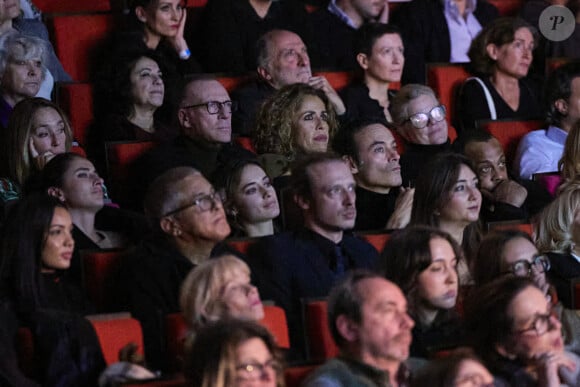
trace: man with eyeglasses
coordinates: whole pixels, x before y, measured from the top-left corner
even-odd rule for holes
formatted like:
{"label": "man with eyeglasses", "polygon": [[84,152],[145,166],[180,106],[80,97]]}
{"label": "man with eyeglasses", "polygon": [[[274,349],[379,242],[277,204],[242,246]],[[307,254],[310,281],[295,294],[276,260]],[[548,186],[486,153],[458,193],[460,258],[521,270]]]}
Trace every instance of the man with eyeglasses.
{"label": "man with eyeglasses", "polygon": [[410,381],[410,370],[405,363],[409,356],[414,322],[408,313],[406,299],[399,287],[375,273],[358,270],[352,273],[342,282],[332,289],[328,301],[328,322],[334,340],[340,351],[340,355],[328,361],[310,376],[302,386],[308,387],[393,386],[393,387],[408,386]]}
{"label": "man with eyeglasses", "polygon": [[179,166],[189,166],[198,169],[205,177],[210,178],[217,168],[233,159],[254,158],[254,154],[231,142],[232,138],[231,120],[233,112],[236,108],[236,103],[231,100],[225,88],[216,79],[205,77],[190,79],[184,86],[177,114],[180,127],[180,134],[176,139],[149,152],[139,161],[135,170],[138,180],[133,184],[137,187],[148,187],[152,180],[168,169]]}
{"label": "man with eyeglasses", "polygon": [[480,130],[474,130],[462,134],[453,144],[454,149],[463,154],[471,161],[479,181],[478,185],[483,197],[480,218],[485,222],[516,220],[528,221],[531,217],[540,212],[552,199],[549,193],[537,182],[529,180],[518,180],[511,178],[508,169],[509,164],[506,159],[503,148],[497,139],[487,132]]}
{"label": "man with eyeglasses", "polygon": [[432,89],[426,86],[418,84],[409,84],[402,87],[392,100],[391,107],[391,113],[396,130],[404,140],[404,146],[405,150],[400,161],[403,186],[412,186],[423,167],[438,154],[451,151],[451,146],[448,136],[448,126],[446,120],[446,107],[441,105]]}
{"label": "man with eyeglasses", "polygon": [[253,246],[247,255],[261,295],[265,299],[272,299],[285,310],[288,322],[292,350],[296,357],[304,357],[304,333],[302,322],[302,298],[326,297],[334,284],[345,276],[348,271],[358,268],[374,268],[378,258],[378,253],[370,244],[345,232],[353,228],[356,216],[355,189],[356,184],[348,167],[342,159],[332,154],[314,154],[307,157],[292,168],[291,183],[294,200],[301,211],[304,220],[303,227],[295,231],[282,233],[263,238]]}
{"label": "man with eyeglasses", "polygon": [[147,235],[128,257],[123,272],[123,286],[125,291],[127,306],[135,318],[139,319],[143,328],[145,348],[148,365],[153,369],[165,370],[168,365],[164,346],[160,338],[164,336],[164,319],[167,314],[179,312],[179,293],[181,284],[191,269],[211,257],[233,252],[226,245],[221,243],[229,234],[230,230],[220,197],[207,180],[200,172],[190,167],[177,167],[167,171],[155,179],[146,194],[145,203],[146,214],[153,220],[155,231],[152,235]]}
{"label": "man with eyeglasses", "polygon": [[339,116],[345,113],[346,109],[341,99],[324,76],[312,76],[309,54],[306,46],[299,35],[291,31],[276,29],[266,33],[257,41],[257,67],[258,81],[250,83],[232,93],[232,99],[238,102],[239,106],[233,117],[234,132],[239,135],[250,136],[254,125],[257,112],[263,102],[284,86],[299,83],[304,83],[323,91],[327,96]]}

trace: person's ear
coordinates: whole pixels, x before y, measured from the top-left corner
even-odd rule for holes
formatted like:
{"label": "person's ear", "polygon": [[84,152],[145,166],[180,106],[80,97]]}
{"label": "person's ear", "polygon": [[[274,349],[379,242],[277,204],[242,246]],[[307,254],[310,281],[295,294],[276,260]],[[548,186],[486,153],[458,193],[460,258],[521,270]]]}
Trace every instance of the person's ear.
{"label": "person's ear", "polygon": [[359,169],[356,163],[351,156],[344,155],[342,158],[349,168],[352,174],[354,175],[358,173],[359,171]]}
{"label": "person's ear", "polygon": [[189,127],[191,126],[191,122],[189,118],[189,116],[186,112],[186,109],[180,108],[178,111],[178,118],[179,122],[182,127]]}
{"label": "person's ear", "polygon": [[259,66],[258,65],[257,70],[259,76],[269,82],[273,81],[272,80],[272,77],[269,71],[265,67]]}
{"label": "person's ear", "polygon": [[565,101],[562,97],[554,102],[554,106],[559,113],[563,115],[567,115],[568,113],[568,106],[569,108],[567,101]]}
{"label": "person's ear", "polygon": [[366,71],[368,68],[368,58],[366,54],[362,53],[358,53],[356,57],[356,60],[361,68]]}
{"label": "person's ear", "polygon": [[135,14],[138,20],[144,23],[147,21],[147,16],[145,8],[141,6],[137,6],[135,9]]}
{"label": "person's ear", "polygon": [[517,355],[510,350],[508,348],[506,345],[496,343],[494,346],[497,353],[506,358],[512,360],[516,359]]}
{"label": "person's ear", "polygon": [[160,221],[160,227],[164,233],[165,233],[174,237],[177,237],[181,235],[181,229],[179,223],[175,218],[165,216],[167,217],[163,217]]}
{"label": "person's ear", "polygon": [[356,324],[350,319],[344,315],[339,315],[336,320],[335,323],[336,328],[340,334],[345,340],[349,342],[353,342],[357,341],[359,337],[359,333],[358,324]]}
{"label": "person's ear", "polygon": [[62,203],[66,202],[64,193],[62,189],[55,187],[49,187],[47,190],[48,195],[53,197],[60,201]]}
{"label": "person's ear", "polygon": [[488,56],[493,60],[497,60],[498,54],[499,49],[498,46],[492,43],[491,43],[486,46],[486,51]]}
{"label": "person's ear", "polygon": [[306,199],[302,196],[297,194],[295,194],[293,198],[294,198],[295,203],[297,204],[300,209],[305,210],[309,210],[311,206],[310,201]]}

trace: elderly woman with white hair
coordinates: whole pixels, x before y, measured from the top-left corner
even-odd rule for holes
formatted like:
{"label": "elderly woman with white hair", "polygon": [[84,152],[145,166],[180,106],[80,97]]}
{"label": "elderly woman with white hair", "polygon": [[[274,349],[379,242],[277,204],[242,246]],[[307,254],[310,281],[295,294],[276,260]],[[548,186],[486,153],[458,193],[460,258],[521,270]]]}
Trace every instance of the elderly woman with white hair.
{"label": "elderly woman with white hair", "polygon": [[550,204],[546,207],[538,217],[535,225],[536,245],[540,253],[546,254],[550,260],[551,268],[548,273],[549,280],[555,287],[560,301],[568,308],[573,308],[570,292],[571,279],[580,276],[580,185],[576,184],[568,187]]}
{"label": "elderly woman with white hair", "polygon": [[40,39],[18,34],[7,36],[0,48],[0,124],[6,129],[9,117],[15,105],[22,100],[36,96],[39,91],[45,75],[45,70],[46,52],[45,43]]}
{"label": "elderly woman with white hair", "polygon": [[180,306],[193,338],[198,331],[207,325],[222,319],[232,318],[255,321],[261,320],[264,316],[263,305],[257,288],[250,283],[251,272],[246,263],[232,255],[224,255],[205,262],[193,269],[183,282],[180,295]]}

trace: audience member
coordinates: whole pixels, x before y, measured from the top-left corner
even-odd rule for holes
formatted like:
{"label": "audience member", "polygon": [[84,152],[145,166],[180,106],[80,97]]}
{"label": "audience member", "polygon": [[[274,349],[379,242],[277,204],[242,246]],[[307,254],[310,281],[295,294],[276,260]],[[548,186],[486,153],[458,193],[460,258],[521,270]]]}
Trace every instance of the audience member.
{"label": "audience member", "polygon": [[33,338],[35,356],[34,361],[35,371],[34,377],[42,386],[71,385],[94,386],[101,371],[106,367],[96,335],[90,324],[83,316],[89,314],[94,310],[81,289],[67,280],[67,272],[71,264],[75,242],[72,236],[72,220],[67,210],[55,200],[44,194],[34,194],[22,199],[12,210],[3,234],[1,274],[2,296],[12,300],[18,320],[21,325],[29,328]]}
{"label": "audience member", "polygon": [[332,286],[345,275],[346,271],[358,268],[373,268],[378,258],[376,250],[369,244],[344,232],[353,228],[356,216],[355,198],[355,182],[345,162],[336,156],[325,154],[316,154],[306,158],[293,168],[291,186],[294,191],[294,199],[301,211],[304,219],[303,228],[296,231],[283,233],[263,238],[253,246],[248,254],[251,261],[252,272],[256,275],[258,288],[265,299],[272,299],[285,310],[290,332],[291,346],[298,357],[302,355],[304,333],[301,328],[302,305],[301,300],[308,297],[326,297]]}
{"label": "audience member", "polygon": [[222,196],[225,209],[232,231],[231,237],[259,237],[273,234],[276,230],[274,219],[280,215],[280,209],[278,199],[270,178],[266,173],[260,163],[254,160],[238,160],[228,164],[221,170],[215,172],[214,185]]}
{"label": "audience member", "polygon": [[552,200],[551,196],[539,183],[530,180],[518,181],[510,178],[505,154],[499,141],[486,131],[474,130],[463,134],[453,145],[458,148],[471,162],[475,169],[479,182],[479,188],[482,194],[482,206],[479,218],[484,222],[511,220],[521,220],[527,222]]}
{"label": "audience member", "polygon": [[405,62],[403,42],[399,31],[396,27],[380,23],[370,23],[362,26],[356,33],[353,53],[363,74],[362,79],[356,81],[342,90],[340,94],[346,106],[347,112],[346,116],[350,119],[365,119],[374,118],[390,122],[392,118],[389,109],[392,98],[396,92],[389,89],[390,83],[400,82],[403,66]]}
{"label": "audience member", "polygon": [[[51,95],[53,88],[55,82],[68,82],[72,80],[65,71],[56,55],[49,39],[49,35],[46,27],[40,19],[34,20],[22,17],[21,12],[22,3],[20,3],[16,0],[8,0],[8,3],[0,16],[0,42],[15,34],[21,34],[42,40],[46,54],[45,71],[45,75],[39,90],[36,96],[51,100]],[[4,46],[2,42],[0,46]]]}
{"label": "audience member", "polygon": [[87,159],[75,153],[63,153],[57,155],[49,161],[38,177],[38,181],[32,182],[29,186],[29,191],[37,190],[57,198],[68,210],[73,221],[73,235],[76,247],[71,269],[71,277],[80,283],[82,279],[80,250],[92,250],[128,247],[132,243],[139,241],[148,230],[146,219],[140,214],[136,214],[113,207],[104,205],[104,197],[103,180],[97,172],[93,164]]}
{"label": "audience member", "polygon": [[409,356],[409,348],[412,338],[411,333],[414,323],[407,311],[407,302],[401,290],[393,283],[371,272],[357,270],[349,275],[344,281],[332,289],[328,302],[328,323],[334,340],[340,350],[340,355],[317,369],[304,383],[305,387],[331,386],[336,387],[361,386],[407,386],[410,380],[410,371],[405,362]]}
{"label": "audience member", "polygon": [[256,70],[256,43],[263,34],[274,29],[290,30],[302,36],[305,30],[306,11],[302,3],[286,0],[237,1],[227,0],[211,0],[205,5],[199,20],[200,24],[195,37],[198,42],[196,53],[206,72],[217,73],[243,73]]}
{"label": "audience member", "polygon": [[267,387],[284,387],[284,378],[282,357],[273,337],[265,328],[253,322],[233,320],[224,320],[210,325],[200,332],[188,353],[184,372],[187,380],[187,386],[196,387],[228,387],[232,386],[241,387],[255,386],[258,381],[260,386]]}
{"label": "audience member", "polygon": [[366,0],[330,0],[327,6],[320,8],[309,16],[308,46],[312,48],[314,68],[326,68],[336,70],[353,70],[357,68],[354,52],[355,32],[366,23],[373,22],[387,23],[389,16],[388,2],[381,1],[377,2]]}
{"label": "audience member", "polygon": [[560,171],[561,179],[560,186],[558,187],[558,191],[562,191],[566,189],[570,186],[576,186],[579,182],[579,172],[580,172],[578,160],[580,149],[580,121],[577,121],[572,127],[566,139],[561,159],[558,162],[558,171]]}
{"label": "audience member", "polygon": [[566,138],[572,127],[580,118],[580,110],[579,106],[580,96],[580,63],[570,63],[561,66],[550,75],[545,86],[545,94],[548,128],[530,132],[523,137],[519,144],[514,165],[514,169],[522,179],[531,179],[533,174],[559,171],[558,162],[562,155]]}
{"label": "audience member", "polygon": [[16,104],[9,120],[7,129],[2,135],[2,149],[0,153],[2,176],[0,188],[2,205],[2,219],[4,219],[8,209],[20,196],[21,190],[26,180],[32,175],[42,169],[47,162],[57,154],[70,151],[72,143],[72,131],[70,124],[63,111],[56,105],[49,101],[42,98],[27,98]]}
{"label": "audience member", "polygon": [[469,50],[472,67],[476,76],[469,78],[461,87],[457,100],[456,115],[454,119],[454,126],[460,133],[477,127],[477,121],[483,120],[510,119],[530,120],[540,118],[540,90],[530,79],[526,78],[533,58],[533,51],[536,43],[537,33],[533,27],[521,19],[504,17],[495,20],[485,27],[473,41]]}
{"label": "audience member", "polygon": [[498,10],[486,0],[415,0],[403,4],[393,13],[392,22],[400,27],[406,48],[406,61],[403,76],[403,83],[426,83],[426,63],[448,62],[455,63],[469,62],[468,51],[472,41],[482,28],[498,17]]}
{"label": "audience member", "polygon": [[99,87],[104,90],[94,97],[99,99],[97,109],[98,113],[90,134],[92,142],[90,151],[97,156],[103,158],[103,141],[149,141],[164,142],[172,139],[175,135],[173,128],[170,124],[173,120],[168,117],[164,108],[169,106],[171,101],[166,102],[166,87],[164,82],[163,63],[159,57],[152,51],[132,52],[118,58],[114,58],[115,64],[112,68],[113,73],[109,75],[108,81],[103,81]]}
{"label": "audience member", "polygon": [[580,276],[580,263],[578,257],[580,257],[580,189],[579,185],[573,185],[561,193],[553,202],[546,206],[538,217],[535,225],[536,237],[536,243],[539,251],[546,254],[550,258],[551,266],[548,276],[556,288],[559,300],[568,308],[573,308],[570,292],[571,279]]}
{"label": "audience member", "polygon": [[250,269],[243,261],[231,255],[225,255],[202,263],[189,273],[183,282],[180,293],[180,306],[193,337],[206,326],[217,321],[230,318],[253,321],[260,321],[264,316],[264,309],[257,288],[250,283]]}
{"label": "audience member", "polygon": [[141,323],[144,334],[145,351],[148,364],[154,369],[163,369],[167,366],[164,347],[160,339],[165,332],[161,317],[171,313],[179,312],[179,290],[182,282],[192,268],[205,261],[211,256],[218,256],[226,250],[220,243],[229,235],[230,231],[222,205],[220,197],[201,173],[191,167],[178,167],[167,171],[157,178],[149,188],[145,199],[145,210],[155,223],[156,231],[150,236],[145,238],[130,255],[127,260],[122,282],[130,311]]}
{"label": "audience member", "polygon": [[324,92],[338,115],[344,114],[346,110],[343,102],[324,76],[312,76],[309,55],[306,47],[300,36],[290,31],[284,30],[272,30],[263,35],[257,42],[257,68],[258,80],[247,85],[233,92],[231,97],[240,105],[233,117],[233,125],[235,133],[246,136],[251,136],[254,130],[256,115],[263,102],[275,93],[275,91],[285,86],[297,83],[304,83]]}
{"label": "audience member", "polygon": [[468,159],[463,156],[455,154],[442,154],[434,159],[423,171],[417,180],[410,224],[433,226],[449,233],[453,238],[463,249],[465,261],[459,261],[458,268],[460,283],[467,284],[471,281],[469,273],[469,267],[476,253],[481,236],[480,232],[479,217],[481,205],[481,194],[478,188],[478,178]]}
{"label": "audience member", "polygon": [[448,355],[432,361],[424,368],[419,370],[417,374],[413,376],[411,387],[417,387],[432,386],[430,387],[468,386],[489,387],[494,386],[494,380],[492,375],[482,363],[482,361],[470,350],[466,348],[461,348]]}
{"label": "audience member", "polygon": [[414,226],[393,234],[382,253],[381,264],[385,277],[399,286],[408,299],[409,313],[415,322],[410,356],[424,358],[432,358],[440,351],[460,346],[464,343],[465,338],[460,319],[455,310],[459,289],[459,284],[457,268],[459,262],[464,259],[461,249],[455,240],[447,233],[430,227]]}
{"label": "audience member", "polygon": [[209,78],[196,78],[191,80],[185,85],[179,106],[178,116],[180,127],[180,134],[172,141],[160,146],[145,154],[134,166],[134,177],[136,181],[133,185],[135,192],[132,201],[141,196],[142,187],[148,187],[155,178],[170,168],[181,166],[187,166],[196,168],[205,176],[209,178],[220,166],[231,160],[246,158],[255,158],[254,154],[231,142],[231,115],[236,106],[235,102],[231,101],[226,90],[217,80]]}
{"label": "audience member", "polygon": [[338,129],[338,124],[334,110],[328,98],[323,92],[305,84],[299,83],[282,87],[277,91],[262,105],[258,114],[254,137],[254,143],[257,153],[261,155],[265,168],[269,175],[275,178],[290,173],[290,164],[305,155],[315,152],[326,152],[329,148],[332,138]]}
{"label": "audience member", "polygon": [[561,334],[561,322],[552,314],[551,304],[540,289],[536,287],[532,281],[526,278],[502,277],[474,290],[465,306],[465,320],[470,338],[478,355],[484,360],[485,364],[494,376],[496,385],[543,386],[555,386],[559,385],[574,386],[579,384],[580,360],[576,355],[565,351]]}
{"label": "audience member", "polygon": [[3,287],[8,291],[19,311],[29,313],[42,308],[74,313],[82,315],[89,314],[94,310],[81,289],[69,281],[65,274],[71,266],[75,241],[72,234],[73,226],[70,212],[57,201],[43,193],[31,195],[21,200],[14,208],[4,230],[2,276]]}
{"label": "audience member", "polygon": [[401,186],[401,174],[396,141],[389,129],[380,121],[369,120],[365,121],[360,120],[352,122],[340,131],[335,141],[335,150],[345,158],[357,183],[356,192],[356,203],[357,215],[354,230],[396,229],[405,227],[409,223],[414,193],[414,188],[406,188]]}
{"label": "audience member", "polygon": [[46,50],[43,41],[40,39],[19,34],[15,34],[9,36],[3,43],[0,50],[0,124],[3,128],[7,128],[8,120],[15,105],[22,100],[36,96],[39,91],[45,76]]}
{"label": "audience member", "polygon": [[527,277],[533,280],[537,287],[543,291],[547,298],[551,300],[553,305],[553,311],[562,324],[562,333],[566,350],[576,353],[580,353],[580,316],[576,310],[565,308],[558,299],[556,291],[546,278],[551,266],[549,257],[539,253],[531,238],[527,233],[516,230],[502,230],[488,233],[481,241],[477,256],[472,268],[474,281],[476,286],[481,286],[498,278],[505,275],[520,277]]}
{"label": "audience member", "polygon": [[432,89],[426,86],[417,84],[410,84],[402,87],[391,102],[391,113],[396,130],[404,140],[405,151],[400,160],[403,186],[412,186],[420,171],[424,169],[437,154],[451,151],[451,144],[448,137],[448,129],[445,106],[441,105]]}
{"label": "audience member", "polygon": [[187,14],[182,0],[170,0],[166,1],[154,0],[132,0],[128,2],[129,7],[126,31],[116,35],[112,44],[111,57],[132,51],[154,50],[172,65],[168,77],[172,79],[177,78],[177,73],[183,75],[201,72],[201,68],[189,49],[188,43],[184,37],[184,32]]}

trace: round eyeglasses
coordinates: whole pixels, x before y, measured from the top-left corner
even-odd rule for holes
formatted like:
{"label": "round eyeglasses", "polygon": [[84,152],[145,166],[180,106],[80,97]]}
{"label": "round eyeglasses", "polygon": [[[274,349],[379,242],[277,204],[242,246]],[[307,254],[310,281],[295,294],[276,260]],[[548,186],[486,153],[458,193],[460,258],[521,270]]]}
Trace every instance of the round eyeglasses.
{"label": "round eyeglasses", "polygon": [[552,317],[554,317],[551,304],[547,313],[543,314],[537,314],[532,322],[528,328],[523,329],[515,331],[516,334],[532,334],[536,336],[542,336],[551,329],[549,328],[554,326],[554,321],[553,323]]}
{"label": "round eyeglasses", "polygon": [[162,217],[165,217],[176,214],[189,208],[189,207],[196,206],[202,212],[208,211],[218,204],[222,204],[222,198],[218,193],[214,192],[213,193],[205,195],[198,197],[191,202],[174,210],[168,212]]}
{"label": "round eyeglasses", "polygon": [[412,125],[414,127],[418,129],[423,129],[428,125],[430,121],[433,123],[439,122],[445,119],[446,115],[446,109],[444,105],[434,106],[428,113],[417,113],[412,115],[407,119]]}
{"label": "round eyeglasses", "polygon": [[551,265],[548,257],[544,255],[538,255],[533,257],[531,262],[527,260],[519,260],[515,262],[510,266],[508,271],[503,272],[502,274],[512,274],[519,277],[529,277],[533,275],[532,268],[536,269],[539,273],[543,273],[549,271]]}

